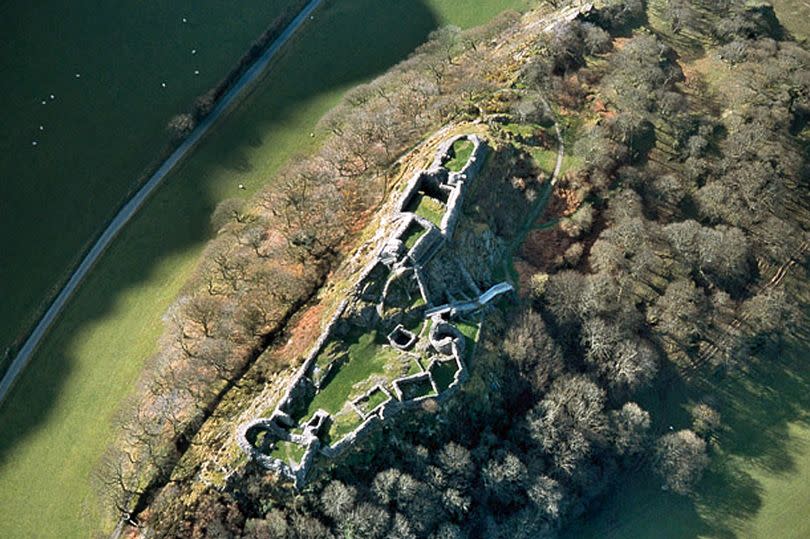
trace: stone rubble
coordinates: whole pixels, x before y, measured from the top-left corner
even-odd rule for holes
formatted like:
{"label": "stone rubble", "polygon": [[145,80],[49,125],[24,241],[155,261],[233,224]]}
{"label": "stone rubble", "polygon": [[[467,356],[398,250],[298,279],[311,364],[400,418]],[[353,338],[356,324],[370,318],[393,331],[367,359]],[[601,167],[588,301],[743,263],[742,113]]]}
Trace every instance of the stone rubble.
{"label": "stone rubble", "polygon": [[[469,376],[464,359],[465,338],[451,322],[454,316],[480,308],[496,296],[513,289],[509,283],[499,283],[472,301],[433,307],[423,272],[424,266],[452,237],[460,216],[466,188],[476,178],[485,160],[487,149],[485,142],[475,135],[463,135],[450,138],[442,143],[430,168],[415,174],[407,184],[390,220],[399,224],[391,235],[383,240],[376,256],[362,271],[349,297],[342,301],[291,381],[285,394],[269,418],[257,418],[239,426],[236,433],[237,444],[252,459],[265,468],[291,481],[297,489],[304,485],[311,467],[318,457],[336,458],[387,420],[404,410],[418,406],[427,398],[442,402],[451,397]],[[405,353],[416,345],[433,352],[427,370],[392,380],[393,395],[379,383],[349,403],[363,421],[358,427],[331,445],[323,443],[319,437],[327,431],[333,418],[325,410],[318,410],[300,429],[293,411],[302,409],[330,379],[332,370],[337,370],[347,358],[346,354],[336,357],[325,368],[314,365],[330,338],[340,338],[346,313],[351,313],[370,327],[388,320],[397,322],[387,336],[391,347]],[[415,284],[423,303],[421,317],[430,324],[430,329],[418,335],[406,329],[395,316],[389,316],[392,288],[404,284]],[[409,210],[418,196],[435,198],[446,207],[438,226]],[[269,446],[279,441],[286,441],[306,447],[300,463],[285,462],[269,455]],[[453,145],[464,138],[473,143],[473,150],[465,166],[457,173],[444,166],[453,156]],[[434,366],[452,360],[457,368],[452,382],[441,392],[432,376]],[[365,414],[360,405],[376,391],[383,391],[387,399]],[[409,385],[429,383],[433,391],[409,399],[405,390]],[[406,249],[405,236],[415,226],[424,230],[410,249]],[[371,276],[377,273],[388,273],[383,288],[379,290],[380,283]],[[376,308],[355,308],[376,297]],[[258,433],[264,433],[264,441],[256,447]],[[427,343],[420,344],[423,333],[427,333]],[[467,272],[466,280],[473,281]]]}

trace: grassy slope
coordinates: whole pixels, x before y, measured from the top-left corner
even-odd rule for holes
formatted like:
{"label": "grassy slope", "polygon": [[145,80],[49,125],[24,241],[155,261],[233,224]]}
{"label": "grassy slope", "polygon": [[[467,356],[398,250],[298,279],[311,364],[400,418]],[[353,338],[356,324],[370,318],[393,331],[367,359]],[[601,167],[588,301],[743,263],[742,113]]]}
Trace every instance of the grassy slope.
{"label": "grassy slope", "polygon": [[65,275],[83,247],[109,219],[134,186],[138,176],[169,138],[164,126],[172,115],[187,108],[195,97],[212,86],[232,68],[238,58],[291,0],[248,0],[234,4],[213,0],[161,2],[94,2],[78,0],[65,7],[65,3],[47,0],[39,2],[7,2],[0,6],[0,92],[3,102],[0,142],[0,295],[0,354],[33,323],[45,295]]}
{"label": "grassy slope", "polygon": [[320,116],[352,85],[378,73],[411,51],[434,28],[449,21],[466,27],[486,20],[504,8],[526,6],[525,0],[431,0],[427,3],[386,0],[345,0],[319,13],[274,68],[273,75],[195,153],[191,159],[171,177],[100,262],[45,342],[0,413],[0,537],[85,536],[98,529],[88,476],[110,437],[109,418],[124,395],[129,392],[145,358],[151,353],[162,326],[159,319],[192,270],[206,238],[208,216],[218,200],[242,194],[236,186],[244,182],[250,195],[286,160],[316,143],[308,135]]}

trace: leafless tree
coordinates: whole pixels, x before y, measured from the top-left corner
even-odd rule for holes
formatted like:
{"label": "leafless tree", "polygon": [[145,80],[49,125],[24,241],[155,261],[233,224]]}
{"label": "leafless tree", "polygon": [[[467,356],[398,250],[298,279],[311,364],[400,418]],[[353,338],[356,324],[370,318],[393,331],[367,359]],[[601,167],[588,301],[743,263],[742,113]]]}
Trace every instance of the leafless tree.
{"label": "leafless tree", "polygon": [[679,494],[685,495],[690,493],[702,476],[705,469],[709,463],[709,458],[706,452],[706,443],[691,430],[682,430],[677,432],[666,434],[659,439],[656,446],[657,470],[662,477],[667,488]]}

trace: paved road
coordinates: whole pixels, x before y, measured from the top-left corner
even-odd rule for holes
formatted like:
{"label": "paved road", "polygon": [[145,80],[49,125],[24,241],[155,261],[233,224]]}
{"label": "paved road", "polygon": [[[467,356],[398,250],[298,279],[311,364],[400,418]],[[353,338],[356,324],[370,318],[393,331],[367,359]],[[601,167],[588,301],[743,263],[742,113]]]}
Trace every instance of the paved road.
{"label": "paved road", "polygon": [[229,91],[223,95],[209,115],[201,121],[184,142],[176,149],[133,197],[126,203],[112,220],[72,274],[68,281],[56,297],[25,342],[0,382],[0,404],[4,400],[12,386],[30,361],[36,348],[98,259],[106,250],[117,235],[136,213],[169,173],[190,153],[216,122],[224,116],[230,108],[265,72],[270,62],[320,4],[323,0],[311,0],[291,22],[265,52],[241,77]]}

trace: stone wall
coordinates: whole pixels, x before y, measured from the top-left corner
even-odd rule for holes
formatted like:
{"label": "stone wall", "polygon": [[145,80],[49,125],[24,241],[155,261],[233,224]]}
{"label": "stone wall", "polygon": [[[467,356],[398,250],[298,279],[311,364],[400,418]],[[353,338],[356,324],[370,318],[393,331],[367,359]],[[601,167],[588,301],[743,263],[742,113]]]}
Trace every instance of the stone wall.
{"label": "stone wall", "polygon": [[334,458],[340,455],[360,440],[365,438],[376,428],[382,425],[382,419],[379,412],[368,417],[360,426],[350,433],[346,435],[337,443],[329,446],[322,446],[321,452],[325,457]]}
{"label": "stone wall", "polygon": [[[397,400],[383,387],[390,398],[370,412],[356,429],[332,445],[322,445],[313,429],[305,427],[303,435],[289,432],[296,425],[289,413],[298,407],[305,406],[313,391],[317,391],[310,375],[315,361],[346,311],[368,287],[366,280],[372,272],[382,264],[390,269],[377,309],[382,309],[388,289],[395,278],[405,278],[408,272],[413,272],[423,299],[430,305],[425,279],[421,278],[421,267],[451,238],[461,213],[464,191],[480,170],[486,154],[486,144],[476,135],[465,135],[442,142],[430,168],[414,175],[406,185],[389,221],[397,223],[396,230],[383,241],[372,261],[363,268],[349,296],[341,302],[294,376],[271,418],[259,418],[241,425],[237,430],[237,443],[246,454],[266,468],[293,482],[298,489],[303,486],[316,455],[335,458],[402,410],[417,406],[426,399],[445,400],[456,392],[467,376],[467,368],[463,360],[464,338],[456,328],[442,320],[436,319],[429,334],[429,342],[439,354],[452,356],[458,367],[453,381],[445,391],[439,393],[430,370],[393,380]],[[301,461],[293,468],[287,463],[262,453],[249,442],[248,433],[253,428],[264,430],[276,440],[283,440],[307,446]],[[443,201],[446,207],[440,227],[406,210],[420,190]],[[474,147],[468,162],[459,173],[451,172],[443,165],[450,157],[452,145],[457,141],[465,138],[473,142]],[[405,400],[400,385],[428,380],[433,393]],[[415,221],[426,230],[408,252],[404,252],[403,236]]]}
{"label": "stone wall", "polygon": [[422,265],[426,264],[429,259],[432,252],[434,252],[438,245],[444,242],[445,239],[438,229],[430,223],[425,234],[420,237],[408,253],[408,256],[414,264]]}
{"label": "stone wall", "polygon": [[308,372],[321,350],[331,335],[333,330],[349,303],[349,297],[342,301],[322,332],[315,344],[294,376],[285,394],[282,398],[277,408],[282,411],[289,413],[294,406],[294,402],[295,397],[299,397],[302,392],[302,384],[312,383],[307,376]]}
{"label": "stone wall", "polygon": [[432,303],[428,287],[421,267],[415,265],[414,270],[414,275],[416,279],[417,283],[419,287],[420,293],[427,306],[433,305]]}
{"label": "stone wall", "polygon": [[461,171],[449,174],[448,183],[455,188],[451,191],[446,204],[447,207],[440,226],[441,232],[447,241],[451,239],[460,216],[463,206],[465,187],[475,180],[485,161],[486,155],[488,149],[485,143],[475,135],[468,135],[451,139],[444,150],[444,156],[440,162],[449,158],[449,150],[456,141],[466,139],[473,143],[473,149],[469,159]]}
{"label": "stone wall", "polygon": [[430,308],[426,312],[426,317],[448,316],[452,317],[477,310],[486,305],[499,295],[508,293],[515,290],[512,284],[504,281],[496,284],[473,300],[463,301],[458,301]]}
{"label": "stone wall", "polygon": [[459,330],[454,326],[444,321],[441,317],[435,316],[431,328],[429,335],[429,340],[432,347],[441,354],[450,355],[457,351],[460,347],[463,353],[463,337]]}
{"label": "stone wall", "polygon": [[[361,416],[364,420],[371,416],[379,413],[380,409],[392,399],[390,392],[383,386],[379,384],[376,384],[359,397],[352,401],[351,404],[356,413]],[[365,412],[360,408],[360,403],[364,400],[368,399],[375,391],[382,391],[386,396],[386,400],[379,404],[372,410]]]}
{"label": "stone wall", "polygon": [[415,195],[416,195],[421,185],[424,172],[420,171],[412,176],[406,185],[400,198],[399,202],[395,207],[395,212],[399,214],[408,213],[406,209]]}

